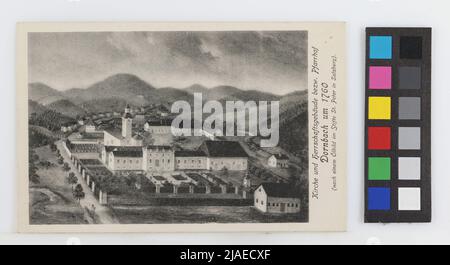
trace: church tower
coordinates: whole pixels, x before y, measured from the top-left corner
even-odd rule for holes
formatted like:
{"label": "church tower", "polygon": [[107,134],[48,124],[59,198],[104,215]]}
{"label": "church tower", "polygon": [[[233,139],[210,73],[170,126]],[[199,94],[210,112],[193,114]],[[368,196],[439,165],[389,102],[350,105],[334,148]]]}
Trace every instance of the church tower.
{"label": "church tower", "polygon": [[127,139],[131,139],[132,135],[132,116],[130,106],[127,104],[125,111],[122,117],[122,136]]}

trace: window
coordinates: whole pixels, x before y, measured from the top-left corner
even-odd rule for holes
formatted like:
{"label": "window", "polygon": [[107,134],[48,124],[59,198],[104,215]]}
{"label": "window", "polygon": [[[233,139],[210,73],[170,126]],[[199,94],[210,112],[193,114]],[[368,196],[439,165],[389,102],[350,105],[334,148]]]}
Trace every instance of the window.
{"label": "window", "polygon": [[256,199],[256,203],[258,203],[259,202],[257,197]]}
{"label": "window", "polygon": [[298,204],[295,204],[295,207],[298,208]]}
{"label": "window", "polygon": [[198,163],[201,164],[201,160],[198,160]]}
{"label": "window", "polygon": [[170,160],[169,158],[167,163],[170,164]]}
{"label": "window", "polygon": [[132,160],[130,160],[130,165],[132,162]]}
{"label": "window", "polygon": [[262,205],[264,205],[264,201],[262,199],[261,204]]}
{"label": "window", "polygon": [[177,160],[177,163],[180,164],[180,160]]}

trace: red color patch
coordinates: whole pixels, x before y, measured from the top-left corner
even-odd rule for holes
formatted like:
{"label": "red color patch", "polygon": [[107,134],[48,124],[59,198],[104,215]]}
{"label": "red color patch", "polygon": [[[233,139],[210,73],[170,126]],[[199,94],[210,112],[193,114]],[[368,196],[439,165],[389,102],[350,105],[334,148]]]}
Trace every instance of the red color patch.
{"label": "red color patch", "polygon": [[389,127],[369,127],[368,130],[368,149],[371,150],[390,150],[391,148],[391,128]]}

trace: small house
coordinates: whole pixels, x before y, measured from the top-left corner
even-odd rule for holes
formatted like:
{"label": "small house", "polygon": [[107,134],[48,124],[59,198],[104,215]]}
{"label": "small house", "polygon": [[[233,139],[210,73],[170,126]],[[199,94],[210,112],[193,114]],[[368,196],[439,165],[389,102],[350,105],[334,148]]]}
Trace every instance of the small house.
{"label": "small house", "polygon": [[268,160],[268,166],[272,168],[288,168],[289,166],[289,157],[283,154],[275,154],[271,156],[270,156]]}
{"label": "small house", "polygon": [[291,213],[299,213],[301,209],[300,204],[301,202],[298,191],[290,184],[278,183],[263,183],[258,186],[254,193],[254,207],[260,211],[264,213],[272,213],[276,214]]}

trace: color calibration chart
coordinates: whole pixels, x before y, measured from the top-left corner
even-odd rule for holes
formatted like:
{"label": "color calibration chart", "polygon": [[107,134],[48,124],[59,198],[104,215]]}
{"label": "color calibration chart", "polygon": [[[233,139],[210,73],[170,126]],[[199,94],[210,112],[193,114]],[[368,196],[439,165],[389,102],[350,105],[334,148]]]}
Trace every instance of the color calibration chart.
{"label": "color calibration chart", "polygon": [[366,103],[365,168],[365,221],[369,223],[416,222],[431,222],[431,33],[431,28],[366,28]]}

